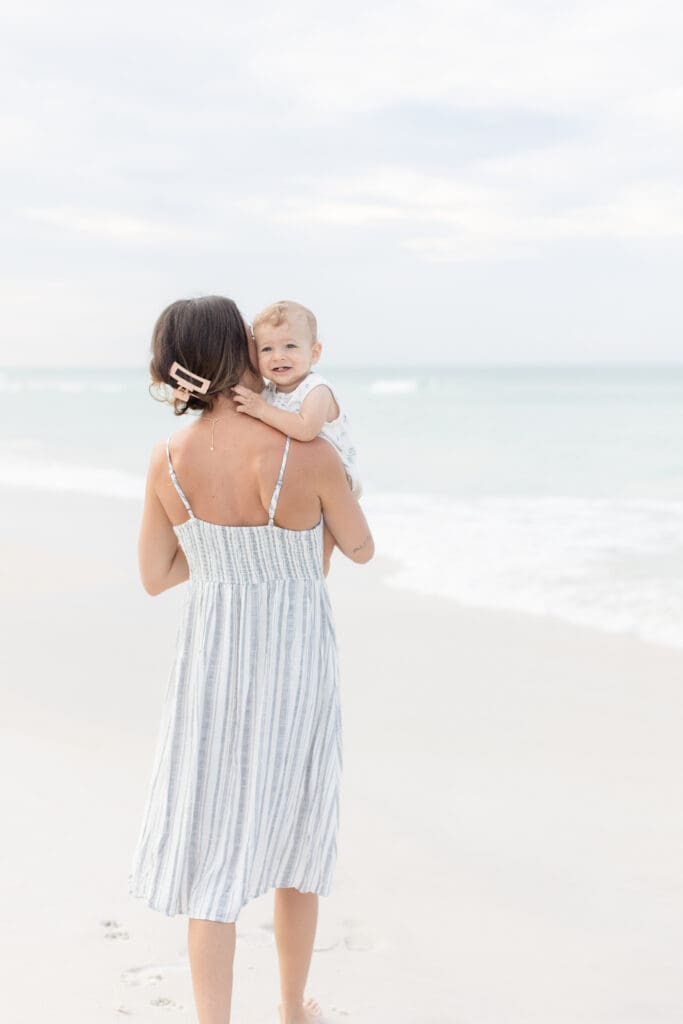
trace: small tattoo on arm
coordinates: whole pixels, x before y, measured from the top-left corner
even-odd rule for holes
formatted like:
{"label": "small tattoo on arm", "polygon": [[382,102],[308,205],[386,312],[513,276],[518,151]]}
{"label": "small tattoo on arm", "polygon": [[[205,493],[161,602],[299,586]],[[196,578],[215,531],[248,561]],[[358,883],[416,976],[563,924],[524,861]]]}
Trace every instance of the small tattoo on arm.
{"label": "small tattoo on arm", "polygon": [[361,544],[357,546],[352,549],[352,553],[356,553],[366,546],[370,542],[371,536],[369,533],[362,542]]}

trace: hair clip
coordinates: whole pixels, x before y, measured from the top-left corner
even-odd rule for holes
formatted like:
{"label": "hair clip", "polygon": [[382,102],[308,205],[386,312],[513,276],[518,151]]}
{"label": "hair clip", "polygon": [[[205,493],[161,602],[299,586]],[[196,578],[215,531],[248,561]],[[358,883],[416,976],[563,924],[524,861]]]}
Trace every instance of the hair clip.
{"label": "hair clip", "polygon": [[[174,362],[170,368],[169,375],[177,382],[179,386],[173,389],[173,395],[180,400],[187,402],[190,396],[190,392],[201,394],[205,394],[210,386],[211,381],[191,372],[177,362]],[[201,382],[195,385],[194,381]],[[185,377],[179,375],[181,374],[186,375]],[[189,381],[187,378],[193,378]]]}

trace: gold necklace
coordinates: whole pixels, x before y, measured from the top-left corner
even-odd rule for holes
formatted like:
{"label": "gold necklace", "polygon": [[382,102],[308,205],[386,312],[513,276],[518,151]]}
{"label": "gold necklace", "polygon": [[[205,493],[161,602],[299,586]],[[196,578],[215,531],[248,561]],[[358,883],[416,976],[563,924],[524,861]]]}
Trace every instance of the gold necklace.
{"label": "gold necklace", "polygon": [[215,450],[214,445],[214,435],[215,425],[217,421],[224,417],[218,417],[214,418],[208,417],[211,421],[212,425],[211,429],[210,450],[213,451]]}

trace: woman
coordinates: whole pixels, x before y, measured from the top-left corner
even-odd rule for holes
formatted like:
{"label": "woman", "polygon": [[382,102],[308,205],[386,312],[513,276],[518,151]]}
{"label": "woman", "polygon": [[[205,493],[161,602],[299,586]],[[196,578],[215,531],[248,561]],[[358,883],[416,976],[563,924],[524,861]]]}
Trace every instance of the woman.
{"label": "woman", "polygon": [[275,888],[274,928],[280,967],[280,1024],[307,1024],[320,1018],[320,1005],[303,997],[317,923],[318,895],[329,894],[336,858],[342,759],[341,720],[335,633],[324,574],[322,550],[323,517],[341,551],[356,562],[368,562],[375,548],[364,515],[349,488],[341,459],[323,438],[301,444],[237,410],[231,391],[238,383],[259,391],[264,383],[255,368],[246,325],[233,301],[221,297],[176,301],[162,313],[154,329],[150,370],[153,382],[174,385],[175,414],[200,410],[191,424],[154,448],[150,462],[139,542],[140,573],[145,590],[154,595],[189,579],[144,815],[129,880],[130,893],[166,915],[188,914],[188,949],[199,1024],[226,1024],[230,1019],[236,919],[244,903]]}

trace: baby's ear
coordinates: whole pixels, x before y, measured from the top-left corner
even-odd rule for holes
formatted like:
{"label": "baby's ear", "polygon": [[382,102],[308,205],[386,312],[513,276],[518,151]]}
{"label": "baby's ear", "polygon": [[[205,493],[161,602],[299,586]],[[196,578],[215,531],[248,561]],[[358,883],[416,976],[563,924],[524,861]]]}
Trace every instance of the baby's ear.
{"label": "baby's ear", "polygon": [[322,351],[322,343],[318,341],[313,344],[312,349],[312,356],[311,363],[314,364],[318,362]]}

